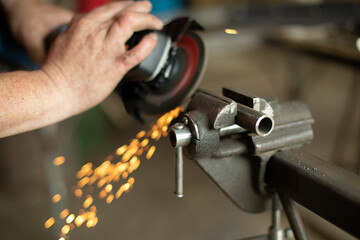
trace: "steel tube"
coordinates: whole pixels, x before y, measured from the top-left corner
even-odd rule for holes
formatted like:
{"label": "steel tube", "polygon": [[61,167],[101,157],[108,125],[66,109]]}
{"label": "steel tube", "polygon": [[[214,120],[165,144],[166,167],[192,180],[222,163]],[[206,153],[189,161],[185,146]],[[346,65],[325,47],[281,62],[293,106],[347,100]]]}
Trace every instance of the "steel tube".
{"label": "steel tube", "polygon": [[358,238],[360,237],[360,228],[357,220],[360,216],[360,177],[336,166],[304,152],[293,150],[294,151],[276,153],[269,161],[266,168],[265,178],[265,182],[270,190],[284,194],[315,213],[325,219]]}
{"label": "steel tube", "polygon": [[237,116],[235,122],[240,126],[250,131],[259,135],[260,136],[266,136],[270,134],[274,127],[274,121],[271,117],[253,109],[241,104],[237,104]]}
{"label": "steel tube", "polygon": [[220,136],[225,136],[229,135],[234,134],[245,132],[247,131],[247,130],[240,126],[236,124],[232,125],[231,125],[220,129]]}

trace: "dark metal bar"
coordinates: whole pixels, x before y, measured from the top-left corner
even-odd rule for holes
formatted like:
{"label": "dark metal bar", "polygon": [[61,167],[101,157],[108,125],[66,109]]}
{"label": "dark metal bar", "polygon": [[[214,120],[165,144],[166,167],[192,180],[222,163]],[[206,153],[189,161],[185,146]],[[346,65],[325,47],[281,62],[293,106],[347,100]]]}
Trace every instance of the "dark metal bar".
{"label": "dark metal bar", "polygon": [[298,212],[295,204],[292,200],[285,195],[281,193],[278,193],[279,197],[287,217],[295,238],[297,240],[306,240],[308,239],[304,226],[302,222],[301,217]]}
{"label": "dark metal bar", "polygon": [[269,161],[267,165],[265,179],[269,189],[284,194],[328,221],[332,223],[358,238],[360,237],[360,229],[358,220],[360,219],[360,177],[336,166],[328,162],[322,160],[302,151],[294,150],[293,151],[276,153]]}

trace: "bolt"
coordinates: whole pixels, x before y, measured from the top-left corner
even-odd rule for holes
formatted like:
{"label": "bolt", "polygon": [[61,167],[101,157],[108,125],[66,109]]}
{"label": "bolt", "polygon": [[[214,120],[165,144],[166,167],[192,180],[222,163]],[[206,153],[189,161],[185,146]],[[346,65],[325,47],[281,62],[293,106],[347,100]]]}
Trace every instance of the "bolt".
{"label": "bolt", "polygon": [[181,130],[185,128],[183,127],[185,127],[183,123],[175,123],[173,126],[174,129]]}
{"label": "bolt", "polygon": [[189,121],[189,120],[185,115],[182,119],[182,121],[184,125],[188,125]]}

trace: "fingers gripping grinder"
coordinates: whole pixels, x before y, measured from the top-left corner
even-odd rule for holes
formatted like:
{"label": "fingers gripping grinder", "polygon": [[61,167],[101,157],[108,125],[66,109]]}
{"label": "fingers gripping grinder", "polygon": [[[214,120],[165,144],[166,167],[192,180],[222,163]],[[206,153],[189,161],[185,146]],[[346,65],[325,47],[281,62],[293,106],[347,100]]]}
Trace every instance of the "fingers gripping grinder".
{"label": "fingers gripping grinder", "polygon": [[[205,65],[205,50],[203,42],[196,32],[203,29],[198,23],[190,18],[182,17],[171,21],[165,25],[162,31],[154,31],[158,37],[158,42],[155,48],[149,56],[142,62],[134,68],[130,70],[117,87],[115,91],[121,95],[126,109],[129,114],[141,120],[142,120],[142,114],[154,115],[164,113],[180,105],[194,93],[200,81],[203,69]],[[141,39],[145,35],[151,31],[136,32],[127,42],[129,48],[136,45]]]}
{"label": "fingers gripping grinder", "polygon": [[[205,50],[203,42],[200,37],[196,32],[204,29],[193,19],[186,17],[181,17],[168,22],[164,27],[162,31],[143,31],[134,33],[132,37],[127,41],[126,45],[130,49],[140,42],[141,38],[149,32],[155,32],[158,37],[158,42],[155,48],[147,58],[137,66],[128,72],[117,87],[115,91],[121,95],[126,109],[129,114],[141,120],[144,115],[154,115],[164,113],[180,105],[194,93],[200,81],[202,72],[205,65]],[[68,25],[64,24],[48,35],[44,40],[46,50],[48,50],[57,36],[66,31]],[[14,62],[15,65],[25,69],[36,69],[38,66],[29,65],[18,62]],[[23,51],[21,47],[17,46],[12,46],[19,52]],[[9,41],[13,43],[16,41]]]}
{"label": "fingers gripping grinder", "polygon": [[[194,93],[201,79],[202,71],[205,65],[205,48],[202,40],[196,31],[202,31],[204,28],[191,18],[186,17],[182,17],[173,20],[165,24],[162,31],[155,31],[147,30],[134,33],[132,37],[126,42],[128,49],[133,48],[148,33],[153,32],[157,34],[158,40],[156,47],[146,59],[127,73],[114,91],[119,93],[123,100],[127,112],[138,119],[143,121],[143,115],[154,115],[164,113],[180,105]],[[67,25],[63,25],[45,39],[45,44],[48,49],[56,37],[67,29]]]}

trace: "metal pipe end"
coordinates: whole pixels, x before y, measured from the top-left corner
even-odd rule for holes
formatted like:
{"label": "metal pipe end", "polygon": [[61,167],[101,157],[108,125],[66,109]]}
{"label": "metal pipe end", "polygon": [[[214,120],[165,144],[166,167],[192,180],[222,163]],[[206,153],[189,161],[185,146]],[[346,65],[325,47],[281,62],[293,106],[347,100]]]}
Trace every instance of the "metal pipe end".
{"label": "metal pipe end", "polygon": [[263,136],[263,137],[267,136],[273,131],[274,127],[274,121],[272,117],[265,115],[264,115],[258,119],[256,123],[255,128],[256,134],[260,135],[258,136]]}

